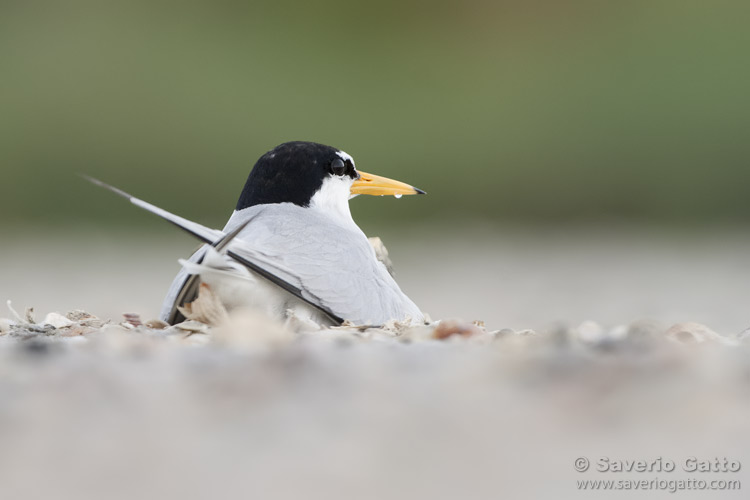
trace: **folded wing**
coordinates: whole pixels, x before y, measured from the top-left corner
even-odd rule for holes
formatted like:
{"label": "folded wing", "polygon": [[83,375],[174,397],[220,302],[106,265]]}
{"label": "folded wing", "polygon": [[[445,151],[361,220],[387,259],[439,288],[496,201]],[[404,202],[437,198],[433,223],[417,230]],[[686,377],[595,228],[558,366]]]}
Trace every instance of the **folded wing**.
{"label": "folded wing", "polygon": [[[228,230],[229,238],[225,232],[209,228],[176,215],[137,198],[121,190],[89,176],[82,177],[129,200],[132,204],[157,215],[196,237],[203,242],[224,249],[229,256],[246,266],[256,273],[327,315],[335,322],[341,324],[343,319],[321,304],[321,300],[305,288],[300,280],[294,278],[294,273],[284,270],[283,266],[275,265],[271,271],[252,259],[255,253],[246,246],[234,238],[246,231],[251,231],[252,220],[244,220],[237,224],[242,228],[235,227]],[[181,284],[177,282],[178,287],[175,291],[175,298],[169,315],[171,320],[175,318],[177,306],[194,299],[197,287],[197,280],[192,276],[185,276]],[[284,273],[291,281],[274,274],[274,270]],[[202,259],[200,252],[193,256]]]}

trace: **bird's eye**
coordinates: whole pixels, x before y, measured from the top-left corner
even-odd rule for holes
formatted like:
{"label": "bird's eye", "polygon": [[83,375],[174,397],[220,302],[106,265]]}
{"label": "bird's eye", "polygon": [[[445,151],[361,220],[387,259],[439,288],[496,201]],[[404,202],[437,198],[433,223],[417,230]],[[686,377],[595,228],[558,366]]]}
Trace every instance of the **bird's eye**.
{"label": "bird's eye", "polygon": [[341,176],[345,174],[346,170],[346,166],[342,159],[336,158],[331,164],[331,171],[334,175]]}

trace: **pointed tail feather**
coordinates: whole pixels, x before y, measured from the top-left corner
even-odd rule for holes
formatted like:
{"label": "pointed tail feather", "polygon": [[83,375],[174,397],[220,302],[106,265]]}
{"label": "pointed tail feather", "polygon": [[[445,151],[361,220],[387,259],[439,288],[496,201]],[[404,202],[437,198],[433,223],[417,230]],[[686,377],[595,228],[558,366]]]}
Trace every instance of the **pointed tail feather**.
{"label": "pointed tail feather", "polygon": [[120,196],[125,198],[133,204],[166,220],[192,235],[205,243],[211,243],[225,235],[220,231],[214,230],[171,213],[147,202],[141,200],[118,188],[112,186],[92,177],[82,174],[78,174],[83,178]]}

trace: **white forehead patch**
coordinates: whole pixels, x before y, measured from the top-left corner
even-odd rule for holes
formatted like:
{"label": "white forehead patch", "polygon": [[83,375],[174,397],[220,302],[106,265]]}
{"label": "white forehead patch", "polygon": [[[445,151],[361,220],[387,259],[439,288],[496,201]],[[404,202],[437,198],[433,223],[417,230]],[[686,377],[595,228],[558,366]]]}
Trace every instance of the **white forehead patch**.
{"label": "white forehead patch", "polygon": [[352,165],[354,165],[356,171],[356,165],[353,158],[347,153],[342,151],[337,151],[336,153],[342,160],[347,161],[347,160],[351,161]]}

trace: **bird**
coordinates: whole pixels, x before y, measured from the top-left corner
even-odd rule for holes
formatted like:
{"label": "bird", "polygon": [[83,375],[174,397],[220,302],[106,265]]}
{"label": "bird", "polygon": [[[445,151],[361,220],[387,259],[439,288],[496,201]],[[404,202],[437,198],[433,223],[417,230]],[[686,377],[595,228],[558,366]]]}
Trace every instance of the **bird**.
{"label": "bird", "polygon": [[293,316],[324,326],[333,326],[345,323],[357,325],[382,325],[390,320],[424,324],[425,316],[420,309],[400,288],[383,263],[379,261],[366,235],[352,219],[348,201],[358,195],[397,196],[426,193],[422,190],[405,183],[357,170],[352,156],[337,148],[313,142],[293,141],[281,144],[262,155],[251,169],[232,214],[222,230],[211,229],[178,216],[91,177],[87,179],[124,197],[134,204],[167,220],[205,243],[188,259],[178,261],[183,266],[173,281],[163,302],[160,318],[171,325],[185,320],[181,307],[195,300],[201,286],[208,286],[227,311],[247,307],[259,310],[281,321]]}

